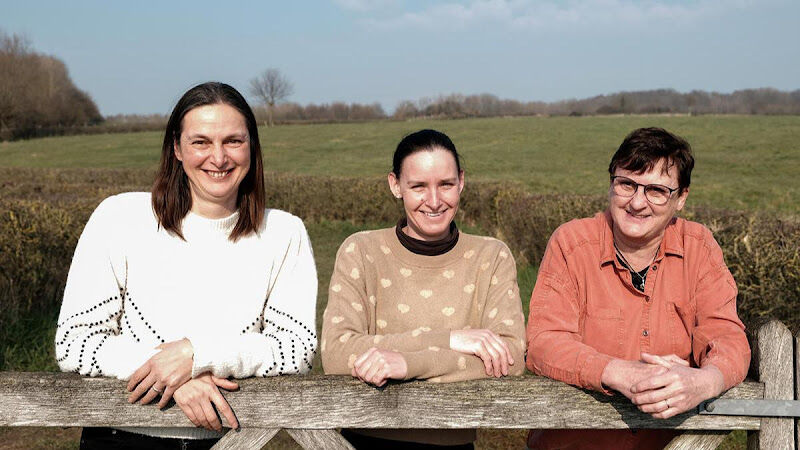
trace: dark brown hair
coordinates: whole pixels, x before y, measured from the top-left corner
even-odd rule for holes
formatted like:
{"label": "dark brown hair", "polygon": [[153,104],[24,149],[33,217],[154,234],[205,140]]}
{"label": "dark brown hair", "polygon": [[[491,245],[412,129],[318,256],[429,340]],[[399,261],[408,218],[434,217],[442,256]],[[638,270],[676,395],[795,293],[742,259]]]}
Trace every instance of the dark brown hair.
{"label": "dark brown hair", "polygon": [[251,233],[256,233],[263,223],[265,210],[265,197],[262,155],[255,116],[243,96],[235,89],[229,85],[217,82],[206,82],[190,89],[178,101],[168,121],[164,137],[160,162],[152,190],[152,205],[160,226],[182,238],[181,222],[191,208],[192,200],[188,179],[180,161],[176,158],[174,145],[180,138],[182,130],[182,120],[189,111],[200,106],[219,104],[226,104],[236,109],[244,117],[249,134],[250,160],[249,170],[239,186],[237,196],[238,220],[229,237],[232,242]]}
{"label": "dark brown hair", "polygon": [[451,153],[455,160],[459,175],[461,171],[460,157],[455,146],[449,137],[443,133],[430,129],[424,129],[405,136],[398,145],[393,156],[393,165],[392,172],[399,178],[404,159],[412,154],[421,151],[431,151],[440,148],[445,150]]}
{"label": "dark brown hair", "polygon": [[665,160],[664,173],[672,166],[677,168],[679,188],[682,192],[689,187],[694,163],[691,147],[687,141],[661,128],[652,127],[636,129],[627,136],[611,159],[608,171],[612,177],[618,167],[632,172],[639,173],[651,170],[661,159]]}

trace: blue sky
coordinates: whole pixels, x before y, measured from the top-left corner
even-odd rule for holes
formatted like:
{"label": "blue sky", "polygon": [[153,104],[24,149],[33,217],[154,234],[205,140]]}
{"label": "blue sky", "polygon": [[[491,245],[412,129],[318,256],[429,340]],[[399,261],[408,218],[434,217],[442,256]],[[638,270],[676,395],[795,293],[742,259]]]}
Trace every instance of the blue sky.
{"label": "blue sky", "polygon": [[492,93],[503,98],[550,101],[630,90],[673,88],[683,92],[695,89],[724,92],[745,88],[772,87],[784,90],[800,89],[800,0],[695,0],[691,1],[583,0],[451,0],[440,1],[361,0],[224,2],[207,0],[151,2],[1,0],[0,30],[27,35],[35,50],[57,56],[66,62],[75,83],[93,97],[103,114],[132,113],[168,113],[183,91],[202,81],[217,80],[232,84],[247,95],[248,80],[269,67],[279,68],[294,83],[295,93],[289,100],[301,103],[352,102],[380,102],[389,113],[400,100],[454,93]]}

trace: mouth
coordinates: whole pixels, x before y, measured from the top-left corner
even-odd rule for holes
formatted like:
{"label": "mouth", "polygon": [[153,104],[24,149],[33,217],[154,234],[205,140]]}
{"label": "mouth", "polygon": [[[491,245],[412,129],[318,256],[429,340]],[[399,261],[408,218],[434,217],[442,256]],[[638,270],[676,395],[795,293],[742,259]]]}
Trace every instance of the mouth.
{"label": "mouth", "polygon": [[642,220],[646,219],[650,217],[650,214],[645,214],[637,213],[630,211],[626,211],[627,215],[632,218],[638,220]]}
{"label": "mouth", "polygon": [[208,174],[211,178],[216,179],[222,179],[232,172],[232,169],[227,169],[229,170],[220,171],[204,170],[204,172]]}
{"label": "mouth", "polygon": [[429,212],[421,211],[426,217],[433,218],[437,218],[443,215],[445,211],[433,212]]}

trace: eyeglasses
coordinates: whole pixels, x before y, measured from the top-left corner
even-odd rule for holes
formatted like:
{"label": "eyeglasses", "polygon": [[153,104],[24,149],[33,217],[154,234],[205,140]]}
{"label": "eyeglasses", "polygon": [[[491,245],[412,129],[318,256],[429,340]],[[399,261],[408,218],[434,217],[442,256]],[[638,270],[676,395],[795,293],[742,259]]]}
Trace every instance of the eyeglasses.
{"label": "eyeglasses", "polygon": [[658,184],[640,184],[626,177],[620,176],[611,176],[611,183],[614,194],[619,196],[628,198],[634,196],[640,186],[643,187],[645,198],[654,205],[664,205],[669,201],[673,193],[681,188],[672,188]]}

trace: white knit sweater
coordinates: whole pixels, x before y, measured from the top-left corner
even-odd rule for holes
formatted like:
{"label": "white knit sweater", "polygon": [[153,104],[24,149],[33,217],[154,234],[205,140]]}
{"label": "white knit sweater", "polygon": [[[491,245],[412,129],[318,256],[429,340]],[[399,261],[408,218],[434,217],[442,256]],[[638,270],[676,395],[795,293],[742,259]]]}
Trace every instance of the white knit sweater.
{"label": "white knit sweater", "polygon": [[[155,347],[162,343],[188,338],[194,349],[192,377],[208,371],[219,377],[268,376],[309,372],[316,349],[315,316],[317,281],[312,249],[301,219],[280,210],[266,210],[264,223],[258,232],[231,242],[228,237],[238,218],[238,212],[224,219],[207,219],[190,212],[182,222],[183,240],[160,227],[152,210],[150,193],[129,193],[113,196],[103,201],[92,214],[79,240],[69,272],[56,334],[56,357],[61,369],[92,376],[103,375],[126,379],[148,359],[159,351]],[[220,436],[216,433],[193,429],[153,429],[131,430],[151,435],[195,438]]]}

